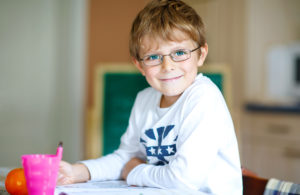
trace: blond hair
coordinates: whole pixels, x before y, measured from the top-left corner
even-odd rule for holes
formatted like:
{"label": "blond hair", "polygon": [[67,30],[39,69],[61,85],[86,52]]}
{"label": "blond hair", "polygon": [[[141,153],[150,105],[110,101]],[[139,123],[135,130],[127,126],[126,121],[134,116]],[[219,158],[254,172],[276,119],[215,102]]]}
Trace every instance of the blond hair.
{"label": "blond hair", "polygon": [[206,42],[205,35],[205,28],[201,18],[196,12],[195,10],[180,0],[153,0],[147,4],[144,9],[140,11],[133,22],[130,34],[130,39],[129,43],[130,55],[136,59],[140,59],[139,53],[140,47],[141,38],[145,35],[149,35],[152,37],[159,37],[165,40],[172,40],[176,39],[173,33],[175,29],[177,29],[185,33],[195,42],[200,46],[204,46]]}

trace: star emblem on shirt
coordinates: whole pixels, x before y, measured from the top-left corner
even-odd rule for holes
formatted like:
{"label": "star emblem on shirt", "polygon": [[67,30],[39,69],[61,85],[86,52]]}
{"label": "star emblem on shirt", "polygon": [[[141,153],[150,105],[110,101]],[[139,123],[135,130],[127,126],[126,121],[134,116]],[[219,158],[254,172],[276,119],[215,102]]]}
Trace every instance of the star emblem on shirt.
{"label": "star emblem on shirt", "polygon": [[168,151],[168,154],[172,154],[170,153],[174,152],[172,147],[168,146],[166,150]]}
{"label": "star emblem on shirt", "polygon": [[162,153],[161,148],[158,148],[158,155],[161,155]]}
{"label": "star emblem on shirt", "polygon": [[156,128],[152,128],[145,130],[144,134],[146,135],[140,137],[140,142],[145,148],[148,161],[152,164],[159,165],[164,165],[169,163],[169,161],[170,157],[175,155],[176,151],[176,144],[178,136],[174,130],[175,125],[166,125],[168,126],[163,126]]}
{"label": "star emblem on shirt", "polygon": [[155,150],[152,146],[149,151],[150,151],[153,156],[155,154]]}

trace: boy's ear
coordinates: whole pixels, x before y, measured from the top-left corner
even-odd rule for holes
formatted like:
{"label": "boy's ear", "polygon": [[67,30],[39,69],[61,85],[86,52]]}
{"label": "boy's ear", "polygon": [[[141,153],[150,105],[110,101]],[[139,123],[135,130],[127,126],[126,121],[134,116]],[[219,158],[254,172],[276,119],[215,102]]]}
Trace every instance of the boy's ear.
{"label": "boy's ear", "polygon": [[140,62],[140,60],[139,62],[136,58],[132,57],[132,60],[135,65],[141,73],[144,77],[145,76],[145,72]]}
{"label": "boy's ear", "polygon": [[202,66],[203,65],[208,53],[208,46],[206,42],[205,45],[200,48],[201,52],[201,54],[198,61],[198,67]]}

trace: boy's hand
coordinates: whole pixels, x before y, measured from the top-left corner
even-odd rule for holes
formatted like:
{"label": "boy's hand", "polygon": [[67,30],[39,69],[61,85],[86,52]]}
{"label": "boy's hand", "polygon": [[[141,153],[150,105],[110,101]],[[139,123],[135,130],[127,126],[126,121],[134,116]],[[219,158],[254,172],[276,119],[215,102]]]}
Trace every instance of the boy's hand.
{"label": "boy's hand", "polygon": [[135,157],[133,158],[129,161],[127,163],[124,167],[121,174],[123,180],[124,179],[126,182],[127,177],[131,170],[135,168],[137,166],[141,164],[146,163],[146,162],[138,158]]}
{"label": "boy's hand", "polygon": [[59,171],[57,181],[57,185],[64,185],[71,184],[75,183],[88,181],[90,178],[90,174],[87,168],[84,164],[73,164],[73,165],[67,162],[63,161],[61,161],[59,167]]}

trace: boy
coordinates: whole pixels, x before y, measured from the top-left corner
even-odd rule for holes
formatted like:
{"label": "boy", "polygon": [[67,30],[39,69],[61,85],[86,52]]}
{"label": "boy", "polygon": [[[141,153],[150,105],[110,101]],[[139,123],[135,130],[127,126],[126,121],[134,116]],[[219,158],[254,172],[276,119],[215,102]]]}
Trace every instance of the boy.
{"label": "boy", "polygon": [[153,0],[138,14],[133,23],[130,36],[130,53],[136,66],[145,77],[150,87],[139,92],[133,106],[127,130],[122,137],[119,149],[113,153],[98,159],[83,161],[78,164],[71,165],[62,161],[58,180],[58,184],[66,184],[90,180],[102,180],[125,179],[129,185],[147,186],[162,188],[171,188],[192,189],[212,194],[233,195],[242,193],[242,181],[237,143],[231,118],[222,95],[215,85],[206,77],[201,74],[197,75],[197,68],[202,66],[208,52],[208,48],[204,35],[204,26],[201,19],[193,9],[181,1],[177,0]]}

